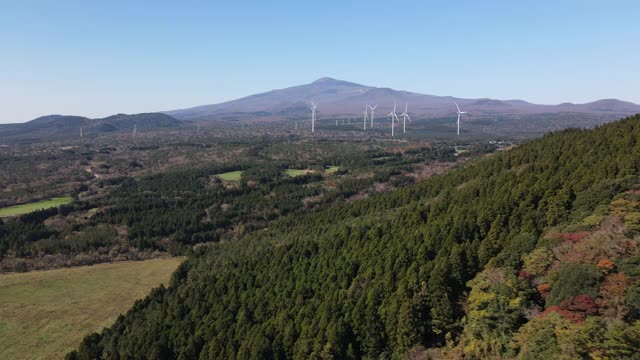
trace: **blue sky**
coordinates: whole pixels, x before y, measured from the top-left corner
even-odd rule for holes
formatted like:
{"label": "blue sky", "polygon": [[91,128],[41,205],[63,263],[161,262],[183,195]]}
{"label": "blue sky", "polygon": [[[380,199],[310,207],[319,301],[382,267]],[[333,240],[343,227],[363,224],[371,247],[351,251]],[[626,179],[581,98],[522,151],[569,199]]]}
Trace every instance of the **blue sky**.
{"label": "blue sky", "polygon": [[210,1],[0,1],[0,122],[22,122],[44,114],[59,113],[98,117],[120,112],[127,113],[168,110],[225,101],[259,92],[306,83],[325,76],[366,84],[432,94],[475,98],[522,99],[538,103],[587,102],[602,98],[618,98],[640,104],[640,2],[636,1]]}

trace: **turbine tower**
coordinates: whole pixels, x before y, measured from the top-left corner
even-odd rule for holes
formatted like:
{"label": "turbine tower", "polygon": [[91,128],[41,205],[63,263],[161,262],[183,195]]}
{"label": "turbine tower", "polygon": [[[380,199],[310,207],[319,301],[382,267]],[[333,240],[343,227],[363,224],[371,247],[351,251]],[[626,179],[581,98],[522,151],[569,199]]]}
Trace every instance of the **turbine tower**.
{"label": "turbine tower", "polygon": [[394,106],[393,111],[387,116],[390,116],[391,120],[391,123],[392,137],[394,136],[394,132],[395,122],[398,121],[399,123],[399,120],[396,114],[396,103],[394,100]]}
{"label": "turbine tower", "polygon": [[403,117],[403,133],[406,133],[406,122],[407,118],[410,122],[411,120],[407,112],[408,108],[408,103],[406,103],[405,107],[405,111],[400,115]]}
{"label": "turbine tower", "polygon": [[311,105],[310,109],[312,112],[312,119],[311,117],[312,125],[312,133],[316,132],[315,131],[316,110],[317,104],[312,101],[311,100]]}
{"label": "turbine tower", "polygon": [[461,114],[465,114],[468,112],[461,112],[461,111],[458,105],[454,102],[455,106],[456,104],[457,112],[457,134],[459,137],[460,128],[460,124]]}
{"label": "turbine tower", "polygon": [[365,110],[363,112],[364,115],[363,120],[363,129],[366,130],[366,125],[368,118],[368,109],[369,105],[368,104],[365,106]]}
{"label": "turbine tower", "polygon": [[372,107],[367,105],[371,111],[370,128],[373,128],[374,120],[374,112],[377,107],[377,103],[376,105]]}
{"label": "turbine tower", "polygon": [[134,122],[133,133],[135,135],[137,131],[136,125]]}
{"label": "turbine tower", "polygon": [[82,139],[83,135],[83,129],[84,128],[80,127],[80,136]]}

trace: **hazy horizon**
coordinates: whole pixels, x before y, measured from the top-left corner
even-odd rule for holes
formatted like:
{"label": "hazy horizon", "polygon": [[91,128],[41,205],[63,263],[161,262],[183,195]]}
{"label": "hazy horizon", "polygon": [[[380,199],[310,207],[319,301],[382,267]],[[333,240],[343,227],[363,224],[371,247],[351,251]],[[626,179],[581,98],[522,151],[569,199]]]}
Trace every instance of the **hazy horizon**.
{"label": "hazy horizon", "polygon": [[0,74],[0,95],[4,100],[0,112],[0,123],[24,122],[43,115],[62,114],[102,117],[117,113],[164,111],[222,102],[266,91],[309,83],[324,76],[362,84],[434,95],[467,98],[519,99],[539,104],[582,103],[608,98],[640,103],[639,77],[635,60],[640,53],[640,30],[635,24],[640,5],[629,0],[604,5],[595,1],[539,2],[527,5],[506,2],[441,4],[368,2],[324,2],[316,8],[302,7],[296,2],[224,4],[215,6],[201,2],[182,4],[159,2],[149,6],[118,1],[101,4],[70,1],[59,3],[39,1],[5,4],[1,14],[0,39],[3,44],[3,70]]}

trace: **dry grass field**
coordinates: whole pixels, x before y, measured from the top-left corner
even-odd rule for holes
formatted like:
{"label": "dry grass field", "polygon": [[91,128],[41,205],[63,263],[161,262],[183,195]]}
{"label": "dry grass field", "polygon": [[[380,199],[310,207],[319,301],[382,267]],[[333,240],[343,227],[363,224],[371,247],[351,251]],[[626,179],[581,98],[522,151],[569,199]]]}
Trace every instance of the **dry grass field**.
{"label": "dry grass field", "polygon": [[84,336],[108,326],[114,322],[118,315],[127,311],[137,299],[143,298],[152,288],[168,282],[172,273],[183,259],[179,258],[171,258],[132,262],[123,262],[54,270],[0,275],[0,359],[63,359],[66,353],[77,347]]}

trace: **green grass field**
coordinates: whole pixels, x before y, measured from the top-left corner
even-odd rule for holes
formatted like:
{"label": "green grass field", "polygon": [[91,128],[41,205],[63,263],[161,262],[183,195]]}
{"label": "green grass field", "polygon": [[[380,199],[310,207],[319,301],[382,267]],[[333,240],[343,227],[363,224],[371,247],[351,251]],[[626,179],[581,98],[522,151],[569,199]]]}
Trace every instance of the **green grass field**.
{"label": "green grass field", "polygon": [[313,170],[307,169],[286,169],[285,172],[285,174],[291,177],[302,176],[313,172]]}
{"label": "green grass field", "polygon": [[465,153],[469,151],[467,146],[455,146],[455,155],[457,156]]}
{"label": "green grass field", "polygon": [[330,166],[325,169],[325,172],[330,174],[333,173],[334,173],[339,170],[339,167],[337,166]]}
{"label": "green grass field", "polygon": [[85,336],[112,324],[119,314],[125,313],[137,299],[143,298],[153,287],[168,283],[171,275],[183,258],[172,258],[133,262],[123,262],[45,271],[0,275],[0,359],[62,359],[66,353],[76,348]]}
{"label": "green grass field", "polygon": [[240,181],[243,171],[234,171],[230,172],[214,175],[224,181]]}
{"label": "green grass field", "polygon": [[62,197],[55,197],[50,199],[32,203],[0,208],[0,217],[16,216],[32,212],[36,210],[46,209],[70,203],[73,200],[71,196],[64,196]]}

